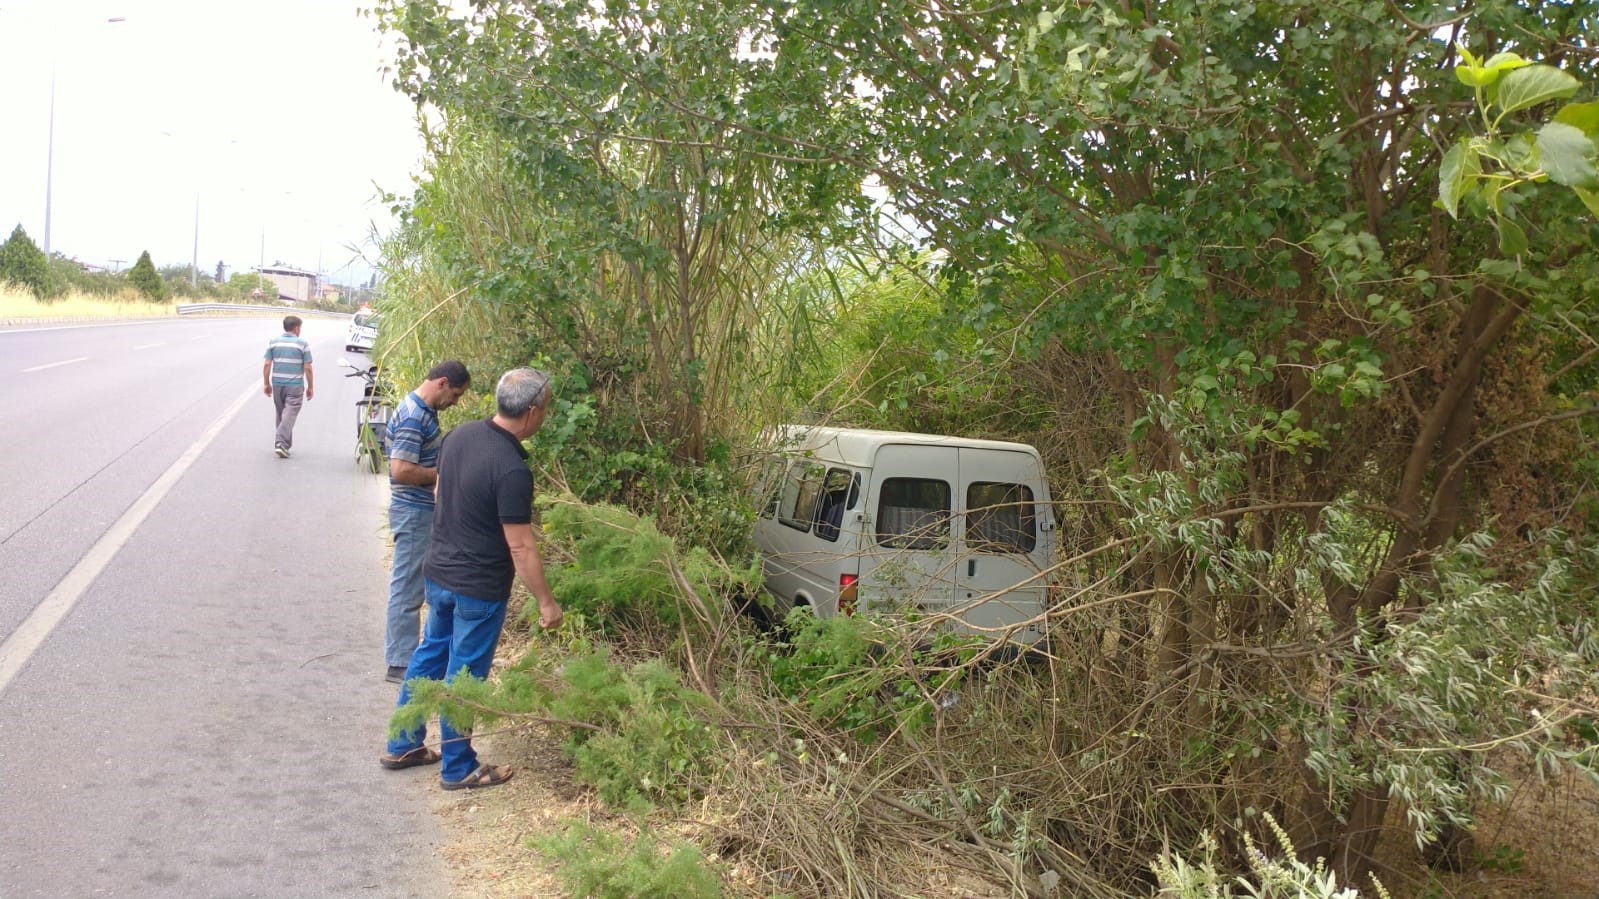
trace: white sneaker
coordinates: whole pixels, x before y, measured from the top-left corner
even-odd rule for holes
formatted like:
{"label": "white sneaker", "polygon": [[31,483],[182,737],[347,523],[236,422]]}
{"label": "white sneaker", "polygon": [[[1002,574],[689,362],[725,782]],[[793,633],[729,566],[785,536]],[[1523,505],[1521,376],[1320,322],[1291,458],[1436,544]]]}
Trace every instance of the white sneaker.
{"label": "white sneaker", "polygon": [[290,450],[286,447],[280,446],[276,446],[274,451],[279,458],[288,458],[290,455]]}

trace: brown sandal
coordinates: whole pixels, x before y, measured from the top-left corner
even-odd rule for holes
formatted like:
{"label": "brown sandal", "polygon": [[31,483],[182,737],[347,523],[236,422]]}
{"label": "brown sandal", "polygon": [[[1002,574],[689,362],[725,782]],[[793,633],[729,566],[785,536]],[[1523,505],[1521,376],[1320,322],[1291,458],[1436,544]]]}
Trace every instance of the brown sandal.
{"label": "brown sandal", "polygon": [[397,770],[438,763],[441,758],[440,753],[426,746],[421,746],[397,756],[386,754],[380,757],[380,764],[384,769]]}
{"label": "brown sandal", "polygon": [[441,788],[448,790],[473,789],[498,785],[511,779],[514,770],[509,766],[492,766],[484,764],[459,781],[440,781]]}

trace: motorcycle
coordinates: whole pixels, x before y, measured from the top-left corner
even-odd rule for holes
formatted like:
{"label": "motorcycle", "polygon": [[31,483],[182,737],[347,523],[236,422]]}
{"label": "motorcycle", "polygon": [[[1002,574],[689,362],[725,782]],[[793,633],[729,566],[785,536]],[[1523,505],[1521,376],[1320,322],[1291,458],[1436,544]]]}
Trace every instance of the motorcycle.
{"label": "motorcycle", "polygon": [[387,426],[394,408],[378,378],[378,367],[374,365],[362,368],[341,357],[338,365],[353,370],[344,377],[361,377],[364,381],[362,398],[356,401],[356,427],[357,431],[356,460],[358,466],[365,467],[375,475],[385,468],[388,449]]}

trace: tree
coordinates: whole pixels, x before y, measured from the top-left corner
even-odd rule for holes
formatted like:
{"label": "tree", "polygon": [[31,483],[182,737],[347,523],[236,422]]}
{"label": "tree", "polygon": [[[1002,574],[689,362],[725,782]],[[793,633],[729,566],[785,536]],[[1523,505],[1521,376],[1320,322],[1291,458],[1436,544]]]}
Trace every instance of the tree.
{"label": "tree", "polygon": [[[709,97],[734,97],[741,90],[740,38],[748,22],[743,13],[700,17],[695,6],[621,10],[600,30],[583,4],[557,4],[532,12],[498,7],[461,20],[424,4],[392,8],[385,13],[392,26],[426,29],[433,40],[414,43],[399,67],[402,84],[416,99],[441,109],[449,126],[436,135],[434,180],[418,191],[410,220],[448,267],[474,288],[468,296],[499,308],[515,308],[543,351],[591,383],[605,385],[599,419],[666,446],[681,459],[704,461],[716,439],[739,419],[738,388],[753,366],[749,337],[759,305],[772,291],[777,272],[799,264],[807,227],[798,197],[827,183],[824,166],[793,166],[764,151],[762,137],[698,115],[691,107]],[[601,61],[649,50],[654,61],[645,85],[636,84]],[[509,96],[502,77],[519,85]]]}
{"label": "tree", "polygon": [[140,294],[152,301],[164,301],[168,295],[166,285],[157,271],[148,252],[144,250],[127,274],[128,280]]}
{"label": "tree", "polygon": [[27,289],[40,299],[48,295],[50,283],[48,265],[45,255],[18,224],[9,237],[0,247],[0,282],[8,282]]}
{"label": "tree", "polygon": [[[917,348],[883,360],[923,387],[905,399],[907,420],[930,422],[971,383],[991,393],[984,425],[1045,446],[1073,501],[1061,515],[1084,551],[1064,578],[1084,591],[1055,636],[1103,651],[1065,678],[1127,701],[1113,732],[1061,736],[1146,773],[1117,792],[1133,820],[1152,814],[1169,836],[1262,809],[1282,821],[1305,858],[1325,857],[1345,882],[1358,882],[1396,798],[1421,836],[1470,819],[1472,800],[1502,788],[1499,773],[1461,747],[1504,745],[1546,762],[1574,758],[1569,725],[1592,702],[1599,650],[1591,641],[1595,456],[1591,432],[1599,370],[1589,309],[1599,270],[1592,214],[1592,104],[1543,120],[1542,79],[1518,75],[1490,118],[1453,79],[1457,62],[1483,87],[1501,53],[1593,68],[1594,6],[1483,0],[1470,23],[1417,21],[1398,4],[1019,4],[759,0],[676,0],[643,10],[575,1],[542,4],[537,28],[501,4],[461,17],[453,4],[385,3],[388,21],[409,39],[398,67],[407,90],[455,116],[437,152],[469,172],[419,191],[406,254],[458,290],[485,283],[499,302],[480,313],[570,342],[579,360],[634,350],[615,371],[669,357],[649,396],[674,409],[709,357],[682,336],[711,310],[760,314],[682,287],[720,278],[725,258],[680,238],[715,217],[756,208],[767,225],[811,224],[823,259],[838,259],[875,226],[858,187],[870,178],[940,260],[937,315],[861,321]],[[1092,833],[1096,824],[1044,799],[1038,813],[1079,842],[1160,850],[1155,834]],[[671,436],[686,439],[694,422],[674,415]],[[532,223],[492,211],[540,208]],[[651,333],[678,341],[652,359]],[[984,363],[954,369],[951,347]],[[477,253],[454,228],[481,228]],[[510,286],[557,307],[530,309]]]}

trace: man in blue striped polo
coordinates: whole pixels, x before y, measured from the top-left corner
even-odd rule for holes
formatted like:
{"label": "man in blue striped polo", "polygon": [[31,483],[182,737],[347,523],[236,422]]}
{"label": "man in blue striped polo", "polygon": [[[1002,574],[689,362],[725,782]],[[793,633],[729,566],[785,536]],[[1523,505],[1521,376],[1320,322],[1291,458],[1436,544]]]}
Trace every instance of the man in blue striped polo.
{"label": "man in blue striped polo", "polygon": [[303,402],[311,400],[314,394],[312,355],[307,341],[300,337],[302,319],[289,314],[283,321],[284,333],[270,342],[263,356],[263,376],[264,394],[273,399],[276,413],[276,426],[274,451],[279,458],[288,458],[292,447],[293,429]]}
{"label": "man in blue striped polo", "polygon": [[422,383],[399,404],[387,426],[390,488],[389,524],[394,546],[385,631],[386,680],[400,684],[421,636],[419,614],[424,601],[423,566],[432,530],[439,449],[443,436],[436,414],[455,405],[470,386],[470,375],[464,363],[450,359],[431,368]]}

